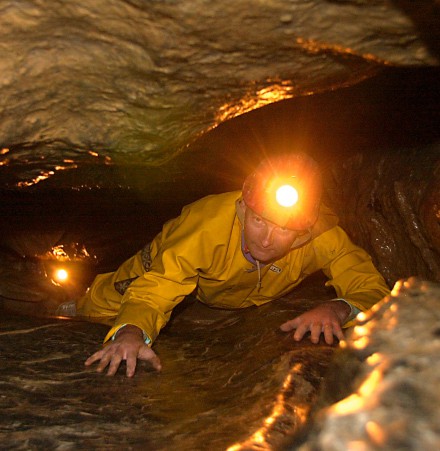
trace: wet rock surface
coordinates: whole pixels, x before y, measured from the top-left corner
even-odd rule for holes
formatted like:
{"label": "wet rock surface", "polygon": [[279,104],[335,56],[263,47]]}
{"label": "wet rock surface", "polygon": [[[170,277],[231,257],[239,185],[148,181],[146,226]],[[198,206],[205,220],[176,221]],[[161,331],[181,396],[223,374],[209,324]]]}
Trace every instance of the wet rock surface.
{"label": "wet rock surface", "polygon": [[314,417],[315,423],[301,447],[298,443],[292,448],[302,451],[351,449],[355,445],[358,449],[373,450],[393,450],[397,449],[414,450],[435,450],[440,448],[439,384],[440,380],[440,285],[412,278],[397,283],[390,295],[361,318],[347,338],[329,370],[323,390],[323,395],[317,404],[327,404],[321,410],[315,409]]}
{"label": "wet rock surface", "polygon": [[307,340],[297,343],[288,335],[277,330],[280,323],[313,305],[329,293],[322,290],[322,279],[317,277],[297,290],[295,295],[262,307],[235,312],[208,308],[190,299],[180,308],[154,346],[163,361],[163,371],[157,374],[146,364],[141,363],[134,378],[126,379],[123,368],[112,378],[84,366],[84,359],[98,348],[108,326],[71,319],[30,317],[3,311],[0,331],[1,367],[0,374],[2,419],[0,425],[3,449],[118,449],[123,446],[129,449],[190,450],[300,449],[304,451],[350,449],[354,444],[364,450],[438,449],[440,442],[438,407],[440,320],[439,316],[440,288],[437,284],[411,279],[397,283],[391,295],[358,320],[339,347],[312,344]]}
{"label": "wet rock surface", "polygon": [[84,366],[84,359],[98,348],[108,327],[70,319],[30,317],[3,311],[0,332],[1,363],[0,376],[1,393],[0,397],[2,448],[7,449],[119,449],[123,447],[130,449],[223,450],[235,444],[235,449],[248,449],[259,446],[277,449],[303,426],[335,349],[324,344],[313,345],[307,340],[296,344],[290,336],[277,330],[280,324],[330,294],[322,289],[322,278],[317,278],[313,283],[298,290],[295,296],[261,307],[236,312],[208,308],[191,300],[187,301],[161,335],[155,346],[164,366],[160,375],[141,362],[135,377],[127,380],[122,367],[115,377],[108,377]]}
{"label": "wet rock surface", "polygon": [[423,147],[403,149],[390,149],[385,153],[376,154],[356,153],[340,160],[327,173],[327,192],[329,196],[328,201],[338,213],[341,220],[341,224],[357,244],[368,250],[379,270],[391,287],[400,279],[409,277],[416,274],[422,279],[440,282],[440,249],[438,245],[440,238],[440,142]]}

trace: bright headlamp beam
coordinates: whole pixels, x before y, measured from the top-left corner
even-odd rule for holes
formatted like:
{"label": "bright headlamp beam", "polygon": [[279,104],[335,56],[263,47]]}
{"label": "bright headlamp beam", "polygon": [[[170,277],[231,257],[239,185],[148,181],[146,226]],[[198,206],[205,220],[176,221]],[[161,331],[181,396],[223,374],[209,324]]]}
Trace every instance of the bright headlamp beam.
{"label": "bright headlamp beam", "polygon": [[276,192],[276,200],[278,204],[284,207],[291,207],[298,202],[298,192],[293,186],[285,184],[278,188]]}

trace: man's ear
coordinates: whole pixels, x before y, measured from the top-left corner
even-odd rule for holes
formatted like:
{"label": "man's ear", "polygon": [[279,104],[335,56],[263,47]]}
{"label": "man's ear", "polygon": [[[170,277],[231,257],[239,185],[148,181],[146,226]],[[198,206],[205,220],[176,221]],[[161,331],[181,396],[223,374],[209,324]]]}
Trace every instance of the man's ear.
{"label": "man's ear", "polygon": [[244,222],[246,209],[246,205],[243,199],[238,199],[236,202],[236,210],[237,214],[243,229],[244,227]]}

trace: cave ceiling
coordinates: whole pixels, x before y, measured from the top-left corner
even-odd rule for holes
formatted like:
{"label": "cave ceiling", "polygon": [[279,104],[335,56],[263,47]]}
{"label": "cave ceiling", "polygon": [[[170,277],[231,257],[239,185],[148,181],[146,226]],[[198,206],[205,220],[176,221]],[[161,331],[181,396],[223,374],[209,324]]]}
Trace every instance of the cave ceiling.
{"label": "cave ceiling", "polygon": [[195,160],[202,169],[210,152],[209,145],[195,152],[194,142],[221,124],[246,113],[277,102],[330,92],[359,83],[393,67],[418,68],[439,67],[439,1],[361,0],[225,0],[221,2],[202,0],[76,0],[0,0],[0,141],[0,186],[7,189],[40,189],[44,186],[82,188],[129,185],[135,179],[127,175],[131,171],[150,175],[147,179],[157,187],[177,180],[190,181]]}

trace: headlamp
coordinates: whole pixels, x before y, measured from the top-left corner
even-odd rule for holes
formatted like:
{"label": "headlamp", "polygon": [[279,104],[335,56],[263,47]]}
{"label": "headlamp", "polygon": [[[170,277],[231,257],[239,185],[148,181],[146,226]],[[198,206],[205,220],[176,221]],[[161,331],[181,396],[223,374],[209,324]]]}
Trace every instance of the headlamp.
{"label": "headlamp", "polygon": [[242,191],[243,199],[247,206],[260,216],[282,227],[297,231],[306,230],[313,226],[319,216],[320,201],[322,190],[322,184],[321,175],[316,162],[310,157],[303,153],[291,153],[271,156],[261,162],[252,174],[248,175],[244,182]]}
{"label": "headlamp", "polygon": [[291,185],[286,184],[279,187],[276,191],[276,200],[279,205],[286,208],[294,206],[298,201],[299,196],[297,190]]}

